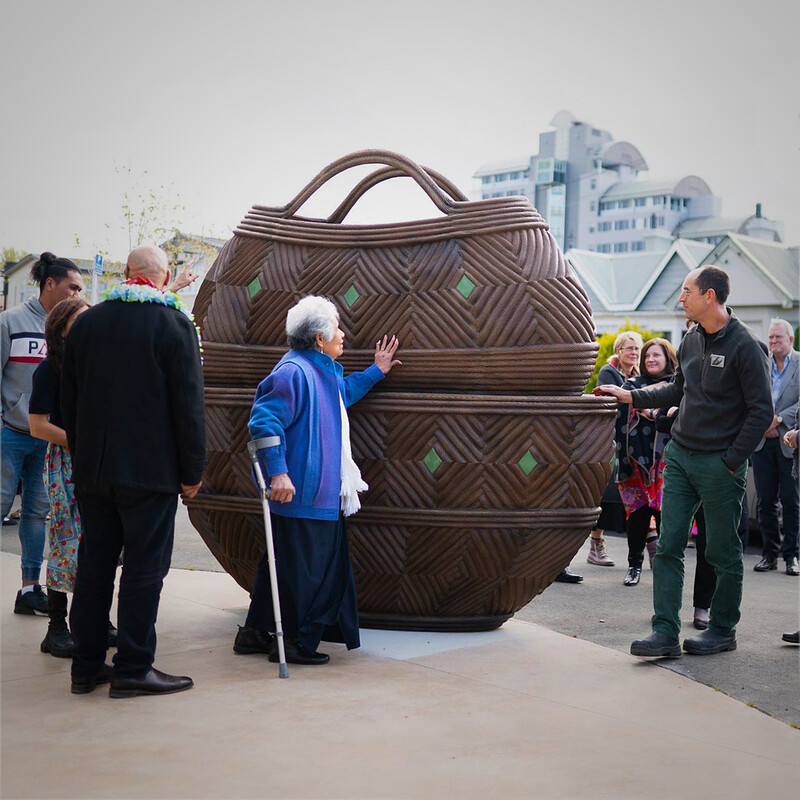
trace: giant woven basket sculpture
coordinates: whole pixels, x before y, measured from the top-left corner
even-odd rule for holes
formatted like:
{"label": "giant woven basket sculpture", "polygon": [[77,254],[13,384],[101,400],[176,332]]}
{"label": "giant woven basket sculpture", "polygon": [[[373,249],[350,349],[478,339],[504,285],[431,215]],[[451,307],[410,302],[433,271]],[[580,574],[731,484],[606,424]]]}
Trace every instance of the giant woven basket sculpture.
{"label": "giant woven basket sculpture", "polygon": [[[336,303],[347,338],[342,363],[346,372],[371,364],[375,340],[385,333],[399,335],[403,363],[350,411],[353,452],[371,489],[362,496],[362,510],[347,521],[362,624],[366,626],[434,630],[494,629],[548,586],[574,555],[597,519],[599,500],[611,474],[614,402],[581,394],[595,363],[597,349],[588,298],[538,213],[523,196],[470,202],[442,176],[389,151],[362,151],[331,164],[284,208],[253,207],[221,252],[200,291],[194,311],[203,333],[210,459],[202,494],[188,506],[191,520],[223,567],[248,591],[265,544],[260,511],[246,456],[247,422],[255,387],[286,351],[286,310],[305,294],[326,294]],[[342,220],[361,195],[380,181],[402,175],[412,176],[445,216],[429,220],[370,226],[343,225]],[[297,210],[327,179],[352,166],[374,163],[385,165],[360,182],[327,220],[300,218]]]}

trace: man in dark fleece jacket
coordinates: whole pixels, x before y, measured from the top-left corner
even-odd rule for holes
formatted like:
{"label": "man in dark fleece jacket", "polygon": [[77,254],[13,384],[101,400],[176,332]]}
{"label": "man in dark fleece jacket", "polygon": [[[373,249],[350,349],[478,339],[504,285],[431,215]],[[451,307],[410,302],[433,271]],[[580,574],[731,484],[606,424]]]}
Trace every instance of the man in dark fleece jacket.
{"label": "man in dark fleece jacket", "polygon": [[673,382],[663,386],[630,391],[609,384],[596,388],[595,394],[610,395],[637,408],[680,406],[665,453],[663,500],[660,538],[653,566],[654,613],[651,636],[631,643],[631,654],[646,657],[678,657],[685,546],[695,512],[702,502],[707,528],[706,560],[715,568],[717,583],[711,606],[708,629],[683,642],[685,652],[702,655],[737,649],[735,629],[740,617],[743,574],[742,545],[737,531],[746,481],[747,461],[772,421],[773,414],[767,360],[759,342],[725,304],[731,286],[726,272],[714,266],[706,266],[687,273],[679,299],[687,318],[699,323],[686,334],[678,350],[679,366]]}

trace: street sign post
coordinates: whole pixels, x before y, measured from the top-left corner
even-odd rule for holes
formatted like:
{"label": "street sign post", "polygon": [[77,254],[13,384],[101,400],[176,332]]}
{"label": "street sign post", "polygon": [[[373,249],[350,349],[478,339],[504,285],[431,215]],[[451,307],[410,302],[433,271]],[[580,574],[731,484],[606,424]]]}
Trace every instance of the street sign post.
{"label": "street sign post", "polygon": [[100,254],[95,254],[94,265],[92,275],[91,302],[93,305],[97,303],[98,289],[98,279],[103,271],[103,256]]}

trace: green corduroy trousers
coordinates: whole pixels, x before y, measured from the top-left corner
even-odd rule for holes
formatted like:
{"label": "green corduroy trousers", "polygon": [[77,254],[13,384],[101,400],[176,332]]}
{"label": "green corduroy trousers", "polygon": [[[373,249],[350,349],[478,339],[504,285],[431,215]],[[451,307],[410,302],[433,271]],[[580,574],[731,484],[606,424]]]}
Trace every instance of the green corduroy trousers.
{"label": "green corduroy trousers", "polygon": [[746,483],[747,462],[732,474],[722,460],[722,451],[708,453],[690,450],[672,440],[666,445],[661,524],[658,547],[653,564],[653,596],[654,610],[653,629],[674,638],[680,637],[680,617],[684,577],[684,553],[693,519],[698,507],[702,502],[707,532],[706,559],[714,567],[717,580],[711,605],[709,628],[723,635],[732,635],[740,618],[743,577],[743,551],[738,529]]}

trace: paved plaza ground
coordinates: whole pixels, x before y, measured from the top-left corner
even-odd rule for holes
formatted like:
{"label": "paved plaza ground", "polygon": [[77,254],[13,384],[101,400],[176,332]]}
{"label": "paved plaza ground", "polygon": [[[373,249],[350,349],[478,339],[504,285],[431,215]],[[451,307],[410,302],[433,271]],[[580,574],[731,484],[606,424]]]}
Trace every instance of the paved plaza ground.
{"label": "paved plaza ground", "polygon": [[[210,569],[181,511],[175,566],[165,582],[159,619],[157,667],[194,677],[193,690],[167,697],[111,700],[102,687],[86,697],[69,694],[69,662],[38,652],[47,620],[13,615],[11,608],[20,569],[8,527],[3,530],[2,577],[2,773],[0,795],[6,798],[639,798],[795,797],[800,754],[800,732],[783,720],[797,715],[798,649],[780,645],[779,634],[796,620],[797,580],[778,573],[746,576],[745,609],[738,652],[702,659],[685,657],[664,667],[625,654],[631,637],[647,630],[650,572],[636,589],[622,587],[622,557],[615,568],[589,567],[583,550],[572,563],[587,577],[581,586],[555,584],[498,631],[470,635],[363,631],[361,649],[347,653],[342,646],[327,646],[332,662],[324,667],[292,667],[290,680],[279,680],[276,667],[260,656],[235,656],[231,647],[237,624],[242,624],[249,597],[227,574]],[[759,639],[746,621],[759,597],[771,604],[760,618],[777,630]],[[768,660],[782,667],[779,692],[756,670],[768,646]],[[739,700],[720,683],[738,664],[748,664]],[[770,693],[780,698],[768,715],[749,704],[767,705]],[[623,554],[622,538],[609,537],[615,558]],[[719,676],[712,680],[696,673],[705,669]]]}

